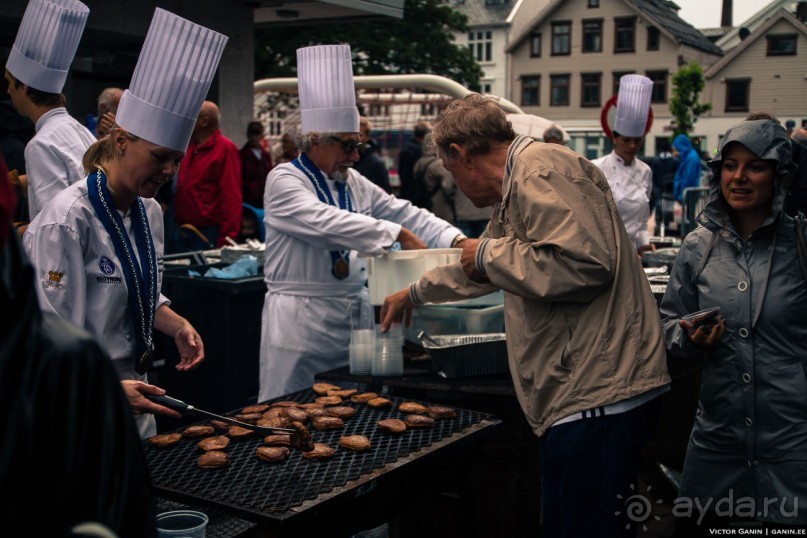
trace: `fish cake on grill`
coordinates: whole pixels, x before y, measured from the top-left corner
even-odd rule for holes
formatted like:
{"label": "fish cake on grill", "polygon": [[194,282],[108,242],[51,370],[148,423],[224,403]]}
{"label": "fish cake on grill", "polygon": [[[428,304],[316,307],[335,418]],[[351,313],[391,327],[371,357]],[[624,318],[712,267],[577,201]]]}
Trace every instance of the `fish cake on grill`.
{"label": "fish cake on grill", "polygon": [[149,443],[153,446],[160,448],[168,448],[174,446],[179,443],[183,435],[179,433],[169,433],[167,434],[162,434],[153,436],[148,439]]}
{"label": "fish cake on grill", "polygon": [[341,390],[341,387],[327,383],[316,383],[312,386],[312,390],[317,394],[322,396],[327,395],[329,391],[336,390]]}
{"label": "fish cake on grill", "polygon": [[279,407],[273,407],[261,415],[263,419],[267,419],[286,418],[286,416],[284,412],[285,408]]}
{"label": "fish cake on grill", "polygon": [[280,462],[286,460],[290,454],[289,448],[282,446],[261,446],[256,449],[256,454],[259,460],[260,460],[272,463]]}
{"label": "fish cake on grill", "polygon": [[378,428],[387,433],[400,434],[406,431],[407,427],[403,421],[399,419],[384,419],[378,421],[377,424]]}
{"label": "fish cake on grill", "polygon": [[298,408],[293,408],[289,407],[283,409],[283,414],[289,419],[293,421],[306,422],[304,421],[308,420],[309,414],[307,410]]}
{"label": "fish cake on grill", "polygon": [[333,406],[326,409],[327,414],[331,416],[337,417],[341,419],[348,419],[354,416],[357,410],[353,407],[347,406]]}
{"label": "fish cake on grill", "polygon": [[286,418],[276,417],[278,418],[263,418],[257,421],[256,424],[257,426],[274,428],[285,428],[289,426],[290,420]]}
{"label": "fish cake on grill", "polygon": [[378,397],[378,394],[373,392],[367,392],[365,393],[361,393],[350,396],[351,402],[358,403],[366,403],[369,401]]}
{"label": "fish cake on grill", "polygon": [[335,454],[336,450],[322,443],[315,443],[314,449],[308,452],[303,452],[302,456],[307,459],[326,459],[331,457]]}
{"label": "fish cake on grill", "polygon": [[342,398],[335,396],[321,396],[316,398],[316,402],[321,403],[325,406],[333,406],[338,405],[342,403]]}
{"label": "fish cake on grill", "polygon": [[271,446],[291,446],[291,435],[287,434],[274,434],[265,436],[263,441],[264,445]]}
{"label": "fish cake on grill", "polygon": [[258,420],[262,418],[262,413],[248,413],[246,414],[238,414],[235,418],[240,421],[250,424],[255,424]]}
{"label": "fish cake on grill", "polygon": [[428,406],[428,416],[435,419],[446,419],[455,418],[457,414],[456,410],[450,407],[440,406]]}
{"label": "fish cake on grill", "polygon": [[323,430],[336,429],[344,427],[344,421],[340,418],[332,416],[324,416],[320,417],[316,417],[312,418],[311,422],[313,427],[318,430]]}
{"label": "fish cake on grill", "polygon": [[255,435],[254,430],[243,428],[239,426],[231,426],[228,433],[233,440],[241,440],[250,438]]}
{"label": "fish cake on grill", "polygon": [[280,401],[272,403],[271,406],[272,408],[281,407],[296,407],[300,404],[299,403],[294,401],[284,400],[286,401]]}
{"label": "fish cake on grill", "polygon": [[403,402],[398,406],[398,410],[403,413],[412,414],[425,414],[428,412],[428,408],[425,406],[416,402]]}
{"label": "fish cake on grill", "polygon": [[209,425],[194,425],[186,428],[182,433],[183,437],[194,438],[198,438],[212,435],[216,432],[213,427]]}
{"label": "fish cake on grill", "polygon": [[358,392],[356,389],[345,389],[343,390],[331,390],[326,393],[327,396],[337,396],[341,398],[348,398]]}
{"label": "fish cake on grill", "polygon": [[350,450],[359,451],[369,450],[371,445],[369,438],[362,435],[350,435],[346,436],[342,436],[339,441],[339,445]]}
{"label": "fish cake on grill", "polygon": [[241,413],[243,414],[260,413],[264,413],[271,407],[267,404],[257,404],[255,405],[248,406],[242,409]]}
{"label": "fish cake on grill", "polygon": [[323,407],[324,408],[312,408],[307,410],[309,418],[312,419],[315,417],[328,416],[330,416],[328,411],[327,409]]}
{"label": "fish cake on grill", "polygon": [[409,427],[417,428],[420,427],[433,427],[435,424],[435,420],[432,418],[427,416],[421,415],[411,414],[413,415],[407,415],[403,418],[403,422]]}
{"label": "fish cake on grill", "polygon": [[230,458],[225,452],[214,450],[201,454],[197,459],[197,466],[206,469],[213,469],[225,467],[230,464]]}
{"label": "fish cake on grill", "polygon": [[228,431],[231,426],[232,425],[224,421],[214,419],[210,421],[211,424],[215,429],[224,431]]}
{"label": "fish cake on grill", "polygon": [[230,440],[227,436],[223,435],[217,435],[219,436],[210,437],[203,439],[197,443],[197,448],[200,450],[205,452],[213,450],[222,450],[228,446],[230,442]]}
{"label": "fish cake on grill", "polygon": [[323,404],[316,402],[310,402],[308,403],[299,404],[298,406],[299,408],[308,410],[317,408],[321,409],[325,407],[324,404]]}
{"label": "fish cake on grill", "polygon": [[311,435],[307,428],[302,423],[295,421],[290,424],[291,428],[295,430],[295,433],[291,435],[291,441],[292,447],[303,452],[309,452],[315,449],[315,444]]}
{"label": "fish cake on grill", "polygon": [[369,407],[378,409],[392,407],[392,402],[385,398],[381,397],[377,397],[368,401],[367,404]]}

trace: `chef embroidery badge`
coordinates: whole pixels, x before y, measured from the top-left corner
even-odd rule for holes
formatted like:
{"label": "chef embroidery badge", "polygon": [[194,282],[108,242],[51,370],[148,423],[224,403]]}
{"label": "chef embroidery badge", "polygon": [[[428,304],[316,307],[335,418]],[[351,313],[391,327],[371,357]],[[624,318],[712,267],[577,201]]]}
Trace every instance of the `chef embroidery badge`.
{"label": "chef embroidery badge", "polygon": [[61,280],[64,275],[64,272],[53,271],[49,271],[47,280],[45,282],[45,288],[62,288]]}
{"label": "chef embroidery badge", "polygon": [[113,276],[116,270],[114,262],[106,256],[102,256],[99,261],[99,269],[103,275],[97,275],[96,279],[98,283],[118,284],[122,282],[122,277],[118,276]]}

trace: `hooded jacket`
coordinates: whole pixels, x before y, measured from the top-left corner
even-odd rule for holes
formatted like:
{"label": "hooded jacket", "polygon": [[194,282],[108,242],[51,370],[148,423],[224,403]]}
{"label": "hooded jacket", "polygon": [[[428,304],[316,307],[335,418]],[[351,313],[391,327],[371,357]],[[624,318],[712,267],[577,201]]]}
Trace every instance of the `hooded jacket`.
{"label": "hooded jacket", "polygon": [[[781,211],[793,168],[790,153],[790,143],[781,127],[767,120],[746,121],[727,131],[716,159],[708,164],[714,173],[710,181],[711,199],[697,219],[701,226],[686,236],[674,265],[661,309],[666,345],[672,355],[705,359],[697,413],[685,460],[681,496],[699,499],[703,507],[709,500],[713,511],[720,499],[724,505],[745,497],[753,500],[754,511],[739,513],[739,503],[735,514],[783,524],[807,524],[807,434],[807,359],[804,352],[807,341],[807,288],[798,259],[794,221]],[[739,142],[763,159],[776,161],[776,186],[770,216],[746,241],[737,232],[720,189],[720,169],[727,145]],[[707,350],[692,344],[677,323],[683,315],[719,305],[727,326],[717,347]],[[793,513],[795,497],[801,510]]]}
{"label": "hooded jacket", "polygon": [[674,181],[674,196],[679,202],[682,201],[684,189],[690,187],[696,187],[700,186],[701,172],[702,170],[700,157],[687,136],[683,134],[679,134],[674,140],[672,144],[673,148],[679,153],[678,159],[679,165],[676,171]]}

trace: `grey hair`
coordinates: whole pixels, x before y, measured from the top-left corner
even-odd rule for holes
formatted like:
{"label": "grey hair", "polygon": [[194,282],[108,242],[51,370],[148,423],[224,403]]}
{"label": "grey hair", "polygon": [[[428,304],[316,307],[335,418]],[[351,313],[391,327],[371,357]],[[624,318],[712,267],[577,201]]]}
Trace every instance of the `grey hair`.
{"label": "grey hair", "polygon": [[548,138],[553,139],[557,139],[563,141],[564,139],[563,133],[558,127],[553,125],[545,130],[543,134],[543,139],[545,140]]}
{"label": "grey hair", "polygon": [[337,137],[338,133],[333,131],[319,132],[313,131],[304,133],[301,131],[296,132],[296,143],[301,152],[306,152],[310,150],[316,141],[323,140],[333,137]]}

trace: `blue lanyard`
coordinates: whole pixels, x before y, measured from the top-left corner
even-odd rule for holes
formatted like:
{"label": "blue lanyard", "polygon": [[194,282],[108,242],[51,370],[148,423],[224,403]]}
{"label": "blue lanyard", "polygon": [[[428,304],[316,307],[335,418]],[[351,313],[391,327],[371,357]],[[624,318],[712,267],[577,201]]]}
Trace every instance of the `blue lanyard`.
{"label": "blue lanyard", "polygon": [[[302,153],[291,163],[305,174],[313,184],[318,198],[322,202],[353,213],[353,208],[346,182],[336,182],[339,201],[337,205],[324,178],[324,174],[312,163],[305,154]],[[349,276],[349,250],[330,251],[332,263],[331,273],[336,278],[341,280]]]}
{"label": "blue lanyard", "polygon": [[112,242],[127,285],[129,311],[135,326],[136,344],[136,367],[138,358],[152,348],[153,342],[154,311],[157,299],[157,272],[155,250],[150,228],[142,199],[138,196],[131,208],[132,227],[139,258],[139,266],[133,255],[133,249],[121,217],[118,212],[112,205],[105,175],[99,170],[97,174],[90,174],[87,179],[88,194],[96,215],[103,225]]}

